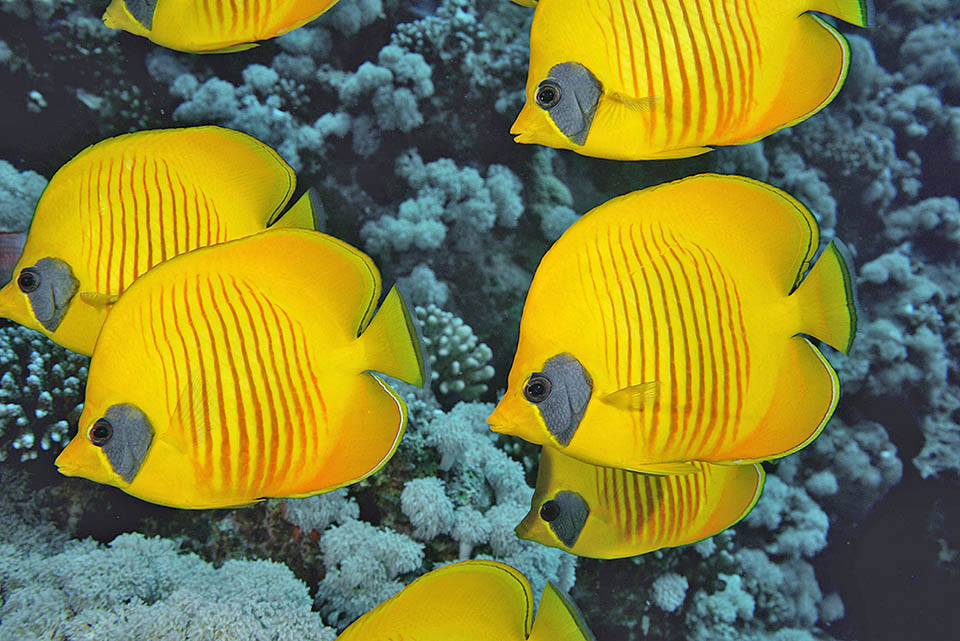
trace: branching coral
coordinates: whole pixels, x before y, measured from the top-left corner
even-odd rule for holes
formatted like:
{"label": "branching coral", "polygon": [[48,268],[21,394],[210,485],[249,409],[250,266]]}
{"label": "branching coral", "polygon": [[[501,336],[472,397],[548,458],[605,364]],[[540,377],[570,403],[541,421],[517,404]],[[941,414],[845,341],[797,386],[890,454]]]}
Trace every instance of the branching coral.
{"label": "branching coral", "polygon": [[4,372],[0,377],[0,461],[13,457],[22,461],[35,458],[43,451],[57,451],[68,441],[68,434],[80,415],[89,359],[71,352],[54,344],[38,333],[3,321],[0,331],[0,362],[4,362]]}
{"label": "branching coral", "polygon": [[429,358],[433,386],[439,399],[448,402],[452,399],[465,400],[476,400],[487,391],[487,383],[494,375],[494,369],[489,363],[493,353],[486,344],[478,341],[471,328],[458,317],[429,303],[426,307],[416,307],[415,312],[420,323],[424,347]]}
{"label": "branching coral", "polygon": [[68,545],[62,552],[51,556],[36,554],[23,556],[13,544],[0,544],[0,581],[4,586],[4,599],[0,611],[3,621],[0,639],[44,638],[53,640],[86,639],[105,641],[139,638],[164,640],[238,638],[265,641],[304,639],[331,641],[335,635],[321,624],[320,616],[310,610],[310,599],[305,586],[283,565],[267,561],[230,560],[217,570],[193,554],[179,554],[175,542],[131,534],[118,536],[107,548],[89,540]]}

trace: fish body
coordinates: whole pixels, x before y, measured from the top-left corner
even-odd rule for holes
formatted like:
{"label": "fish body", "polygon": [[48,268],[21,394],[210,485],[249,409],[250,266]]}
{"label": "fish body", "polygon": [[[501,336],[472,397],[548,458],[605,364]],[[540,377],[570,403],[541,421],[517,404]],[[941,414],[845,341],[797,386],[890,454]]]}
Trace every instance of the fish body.
{"label": "fish body", "polygon": [[847,42],[834,28],[809,11],[820,11],[865,27],[873,12],[868,0],[790,0],[774,2],[754,0],[540,0],[532,22],[526,101],[511,130],[517,141],[570,149],[584,155],[615,159],[685,158],[710,151],[711,146],[747,144],[807,118],[830,102],[843,84],[850,58]]}
{"label": "fish body", "polygon": [[293,171],[272,148],[245,134],[216,126],[136,132],[104,140],[82,151],[57,171],[39,200],[23,250],[14,270],[15,279],[0,290],[0,315],[43,333],[68,349],[90,356],[110,304],[139,276],[152,267],[180,253],[262,231],[269,225],[313,227],[316,204],[307,195],[277,221],[293,194],[296,181]]}
{"label": "fish body", "polygon": [[585,214],[548,250],[535,273],[522,313],[519,342],[504,396],[489,419],[492,430],[558,449],[565,454],[597,465],[651,473],[684,473],[692,460],[719,463],[767,460],[795,452],[815,438],[831,415],[840,396],[837,375],[807,335],[848,351],[857,324],[850,272],[837,243],[831,243],[811,269],[811,262],[820,240],[816,220],[802,204],[780,190],[751,179],[734,176],[700,175],[618,197]]}
{"label": "fish body", "polygon": [[245,50],[256,46],[256,41],[273,38],[293,30],[311,21],[335,4],[336,0],[266,0],[262,2],[249,0],[227,3],[216,0],[112,0],[103,17],[104,24],[109,28],[120,29],[145,37],[157,44],[175,50],[199,53],[225,53]]}
{"label": "fish body", "polygon": [[371,260],[359,250],[317,231],[274,230],[193,251],[162,263],[137,280],[112,308],[92,358],[78,433],[55,461],[62,473],[116,486],[144,500],[180,508],[206,508],[244,505],[271,496],[309,496],[351,483],[373,473],[390,458],[402,435],[407,417],[404,402],[375,371],[422,386],[424,374],[422,353],[410,315],[395,287],[374,316],[380,292],[380,275]]}
{"label": "fish body", "polygon": [[368,641],[374,639],[415,639],[419,641],[590,641],[594,638],[573,603],[550,583],[545,587],[535,618],[533,593],[526,577],[513,567],[496,561],[474,560],[454,563],[434,570],[417,579],[403,590],[356,620],[338,637],[338,641]]}
{"label": "fish body", "polygon": [[760,464],[720,465],[698,462],[693,473],[677,475],[654,475],[592,465],[565,455],[555,448],[544,447],[541,454],[537,484],[530,511],[516,529],[519,537],[562,549],[573,554],[596,558],[619,558],[639,555],[662,548],[689,544],[714,535],[732,526],[750,512],[761,494],[765,476]]}

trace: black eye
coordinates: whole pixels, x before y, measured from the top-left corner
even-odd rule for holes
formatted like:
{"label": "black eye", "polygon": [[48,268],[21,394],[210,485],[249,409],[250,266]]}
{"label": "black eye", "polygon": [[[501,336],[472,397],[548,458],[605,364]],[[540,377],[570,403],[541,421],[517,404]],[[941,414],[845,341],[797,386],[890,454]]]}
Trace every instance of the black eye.
{"label": "black eye", "polygon": [[540,403],[548,397],[551,391],[551,382],[547,377],[541,374],[533,374],[527,382],[523,392],[526,399],[533,403]]}
{"label": "black eye", "polygon": [[559,86],[553,81],[548,79],[541,82],[537,89],[535,97],[537,104],[544,109],[550,109],[555,106],[561,100],[561,91]]}
{"label": "black eye", "polygon": [[17,280],[18,288],[24,293],[30,293],[34,291],[39,287],[41,279],[38,271],[31,267],[22,270]]}
{"label": "black eye", "polygon": [[542,519],[547,522],[551,522],[558,518],[560,514],[560,508],[555,501],[551,500],[544,503],[541,507],[539,514]]}
{"label": "black eye", "polygon": [[104,418],[99,418],[89,430],[88,435],[89,440],[96,446],[101,447],[107,443],[111,438],[113,434],[113,428],[110,422]]}

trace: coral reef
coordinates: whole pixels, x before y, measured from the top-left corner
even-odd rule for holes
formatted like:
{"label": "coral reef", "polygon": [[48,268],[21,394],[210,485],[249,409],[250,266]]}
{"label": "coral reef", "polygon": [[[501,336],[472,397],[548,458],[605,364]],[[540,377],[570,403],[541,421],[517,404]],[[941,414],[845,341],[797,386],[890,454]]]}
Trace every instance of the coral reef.
{"label": "coral reef", "polygon": [[36,458],[40,452],[49,451],[56,454],[67,441],[69,432],[74,429],[82,409],[84,387],[89,359],[52,344],[41,334],[6,321],[0,321],[0,360],[4,365],[0,381],[0,462],[10,458],[22,461]]}

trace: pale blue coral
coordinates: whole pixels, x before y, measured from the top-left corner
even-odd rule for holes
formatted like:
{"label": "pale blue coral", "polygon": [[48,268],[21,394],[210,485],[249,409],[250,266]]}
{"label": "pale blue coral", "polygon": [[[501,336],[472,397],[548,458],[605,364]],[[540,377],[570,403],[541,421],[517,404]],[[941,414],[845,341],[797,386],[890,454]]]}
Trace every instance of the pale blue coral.
{"label": "pale blue coral", "polygon": [[335,636],[312,610],[307,588],[284,565],[266,561],[228,561],[218,570],[195,555],[179,553],[173,541],[125,533],[105,547],[93,541],[73,542],[56,555],[22,554],[15,545],[0,544],[0,579],[4,586],[4,600],[0,610],[0,639],[44,638],[53,641],[72,639],[118,641],[134,638],[150,638],[165,641],[181,640],[210,641],[231,637],[262,641],[286,641],[296,639],[331,641]]}

